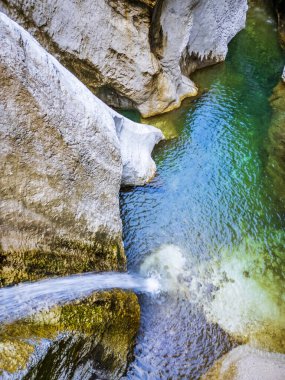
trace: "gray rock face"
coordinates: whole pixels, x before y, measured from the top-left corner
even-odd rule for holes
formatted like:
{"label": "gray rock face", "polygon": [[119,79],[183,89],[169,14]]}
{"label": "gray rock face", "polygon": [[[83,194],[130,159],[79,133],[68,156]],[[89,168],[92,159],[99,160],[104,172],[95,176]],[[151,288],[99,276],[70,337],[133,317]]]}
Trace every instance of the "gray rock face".
{"label": "gray rock face", "polygon": [[92,91],[109,104],[117,107],[138,109],[144,117],[168,111],[179,106],[183,98],[197,94],[197,89],[188,75],[197,68],[223,60],[227,51],[227,45],[233,36],[244,27],[247,7],[247,0],[185,0],[143,0],[135,2],[130,0],[115,1],[113,0],[87,1],[73,0],[48,0],[44,2],[33,0],[0,0],[0,7],[15,20],[19,22],[34,35],[49,52],[57,56],[63,64],[72,70]]}
{"label": "gray rock face", "polygon": [[240,346],[234,349],[220,359],[207,374],[203,376],[201,380],[279,380],[283,380],[285,372],[285,355],[258,350],[246,345]]}
{"label": "gray rock face", "polygon": [[197,69],[224,60],[228,50],[228,45],[232,38],[245,26],[247,7],[247,0],[190,0],[186,1],[174,0],[163,0],[161,4],[160,8],[156,15],[156,24],[153,33],[154,49],[161,58],[162,65],[170,71],[175,73],[180,69],[184,75],[189,75]]}
{"label": "gray rock face", "polygon": [[76,78],[55,59],[46,52],[26,31],[3,14],[0,14],[0,34],[1,38],[0,61],[0,107],[1,203],[1,235],[0,266],[2,285],[28,279],[39,278],[44,275],[72,273],[90,270],[121,270],[125,268],[125,257],[122,244],[118,195],[121,182],[128,184],[142,184],[154,175],[155,165],[150,156],[153,145],[163,137],[159,130],[132,122],[113,111],[97,98]]}

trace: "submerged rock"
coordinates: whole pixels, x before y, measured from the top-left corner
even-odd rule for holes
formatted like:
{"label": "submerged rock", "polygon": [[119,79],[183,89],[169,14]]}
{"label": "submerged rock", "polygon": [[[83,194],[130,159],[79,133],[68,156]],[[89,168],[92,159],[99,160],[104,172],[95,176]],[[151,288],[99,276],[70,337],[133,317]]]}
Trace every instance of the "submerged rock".
{"label": "submerged rock", "polygon": [[281,81],[274,89],[270,101],[273,112],[271,123],[269,130],[269,141],[267,147],[269,156],[268,159],[267,170],[273,182],[274,191],[285,207],[285,84]]}
{"label": "submerged rock", "polygon": [[207,319],[217,323],[234,338],[242,342],[248,343],[252,346],[261,349],[285,353],[285,309],[283,300],[284,296],[284,270],[285,266],[284,249],[285,235],[283,231],[278,231],[269,238],[265,247],[261,242],[261,238],[244,240],[240,245],[229,250],[225,249],[221,250],[219,260],[213,261],[207,269],[206,276],[201,282],[208,281],[213,287],[210,298],[202,300],[205,313]]}
{"label": "submerged rock", "polygon": [[189,0],[185,1],[175,0],[147,0],[133,1],[129,0],[117,1],[109,0],[93,1],[49,0],[44,3],[33,0],[8,0],[0,1],[0,8],[14,19],[19,22],[37,38],[49,52],[57,56],[65,66],[69,68],[94,92],[103,100],[116,107],[138,109],[144,117],[165,112],[178,107],[183,99],[198,94],[194,84],[189,78],[189,74],[197,68],[218,62],[224,59],[227,51],[227,45],[237,32],[244,27],[247,7],[247,0]]}
{"label": "submerged rock", "polygon": [[125,265],[118,195],[121,184],[143,184],[154,175],[155,165],[150,155],[153,147],[163,136],[159,130],[130,121],[109,108],[92,94],[87,88],[55,59],[44,50],[26,31],[3,14],[0,15],[1,52],[0,75],[2,79],[0,91],[1,135],[1,220],[0,273],[2,285],[39,278],[50,275],[99,270],[123,270]]}
{"label": "submerged rock", "polygon": [[281,353],[285,353],[285,308],[284,299],[285,289],[284,274],[285,262],[284,257],[285,235],[284,231],[271,232],[267,237],[264,247],[264,234],[257,235],[256,240],[246,239],[237,246],[230,248],[220,248],[219,255],[215,255],[211,260],[202,262],[198,258],[192,257],[182,249],[174,245],[164,245],[147,257],[141,267],[142,275],[147,276],[151,274],[158,277],[163,290],[167,291],[168,295],[176,297],[181,296],[189,303],[198,307],[204,314],[209,323],[216,324],[228,334],[235,341],[241,343],[247,343],[257,348]]}
{"label": "submerged rock", "polygon": [[208,371],[206,375],[202,376],[201,380],[279,380],[283,380],[285,372],[285,355],[268,352],[255,349],[245,345],[235,348],[216,362],[212,368]]}
{"label": "submerged rock", "polygon": [[132,293],[115,290],[116,291],[93,294],[86,299],[38,313],[28,318],[9,324],[5,324],[0,327],[0,375],[5,379],[89,379],[118,379],[123,375],[132,356],[132,352],[137,331],[139,326],[140,312],[136,296]]}

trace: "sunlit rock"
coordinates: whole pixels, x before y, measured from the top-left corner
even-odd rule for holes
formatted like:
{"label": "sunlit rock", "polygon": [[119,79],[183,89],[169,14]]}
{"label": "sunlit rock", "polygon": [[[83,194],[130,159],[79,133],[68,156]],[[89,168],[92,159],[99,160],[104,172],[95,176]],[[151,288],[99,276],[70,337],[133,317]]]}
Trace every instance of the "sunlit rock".
{"label": "sunlit rock", "polygon": [[17,0],[0,1],[0,8],[34,35],[49,52],[57,56],[63,64],[69,68],[93,91],[103,100],[110,105],[123,108],[136,108],[145,117],[169,111],[180,106],[182,99],[197,95],[197,88],[188,76],[195,69],[223,60],[227,52],[227,45],[237,32],[244,27],[247,7],[247,0],[189,0],[185,1],[175,0],[141,0],[136,2],[128,0],[119,1],[109,0],[92,1],[50,0],[44,2]]}
{"label": "sunlit rock", "polygon": [[150,125],[139,124],[125,118],[113,111],[111,111],[115,124],[116,130],[120,144],[120,151],[123,165],[122,178],[122,185],[143,185],[154,177],[156,170],[156,166],[151,156],[151,153],[155,145],[164,138],[163,133],[159,130]]}
{"label": "sunlit rock", "polygon": [[159,130],[130,121],[113,111],[97,98],[76,78],[55,59],[44,50],[27,32],[3,14],[0,14],[1,50],[0,74],[2,79],[0,91],[1,135],[1,279],[2,285],[52,274],[61,274],[95,270],[121,270],[125,268],[125,257],[122,244],[122,235],[118,195],[121,184],[142,185],[154,176],[155,165],[151,157],[152,148],[163,136]]}
{"label": "sunlit rock", "polygon": [[195,69],[210,65],[224,60],[228,50],[228,43],[239,31],[245,27],[247,7],[247,0],[222,0],[218,2],[214,0],[199,0],[201,1],[190,0],[186,1],[174,0],[161,1],[156,11],[152,37],[153,41],[153,47],[156,54],[160,59],[162,66],[167,68],[169,73],[173,75],[179,71],[182,75],[179,83],[182,93],[187,92],[186,88],[190,86],[188,77]]}

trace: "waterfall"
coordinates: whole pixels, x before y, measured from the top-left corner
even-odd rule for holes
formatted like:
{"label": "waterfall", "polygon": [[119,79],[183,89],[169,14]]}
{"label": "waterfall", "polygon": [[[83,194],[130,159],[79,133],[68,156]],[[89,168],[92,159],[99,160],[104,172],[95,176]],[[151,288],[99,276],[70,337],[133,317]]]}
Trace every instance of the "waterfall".
{"label": "waterfall", "polygon": [[61,304],[86,297],[95,291],[119,288],[127,290],[132,290],[138,293],[157,293],[159,290],[159,284],[157,279],[152,277],[145,278],[136,274],[111,272],[104,273],[87,273],[62,277],[58,277],[32,282],[28,282],[13,286],[0,289],[0,322],[10,322],[33,314],[43,309],[49,308],[55,305]]}

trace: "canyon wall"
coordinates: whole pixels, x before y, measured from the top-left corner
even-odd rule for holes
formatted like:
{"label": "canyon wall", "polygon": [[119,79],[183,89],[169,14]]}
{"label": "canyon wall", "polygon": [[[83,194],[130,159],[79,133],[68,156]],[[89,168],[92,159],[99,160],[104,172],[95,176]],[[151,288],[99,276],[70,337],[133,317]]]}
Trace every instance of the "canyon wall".
{"label": "canyon wall", "polygon": [[197,88],[188,76],[196,69],[223,60],[227,52],[227,45],[237,32],[245,26],[247,0],[189,0],[185,1],[173,0],[116,1],[112,0],[93,1],[67,0],[48,0],[44,2],[33,0],[0,0],[0,9],[34,35],[47,50],[54,55],[97,95],[109,105],[121,108],[135,108],[145,117],[165,112],[178,107],[183,99],[197,94]]}

